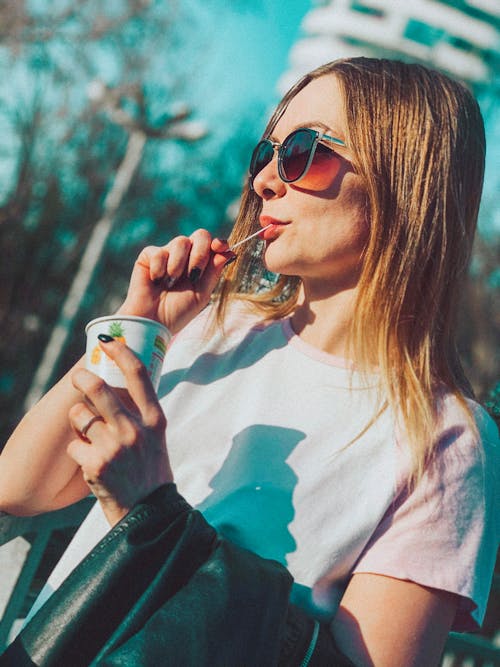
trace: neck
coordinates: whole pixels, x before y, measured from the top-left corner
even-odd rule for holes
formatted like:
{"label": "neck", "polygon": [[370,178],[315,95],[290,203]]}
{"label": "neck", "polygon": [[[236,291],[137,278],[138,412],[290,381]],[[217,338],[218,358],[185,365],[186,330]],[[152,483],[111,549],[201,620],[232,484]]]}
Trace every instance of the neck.
{"label": "neck", "polygon": [[331,290],[323,283],[317,283],[303,282],[297,306],[292,317],[292,326],[297,335],[306,342],[313,346],[330,354],[346,358],[348,354],[348,337],[354,311],[354,307],[357,291],[356,286],[338,290]]}

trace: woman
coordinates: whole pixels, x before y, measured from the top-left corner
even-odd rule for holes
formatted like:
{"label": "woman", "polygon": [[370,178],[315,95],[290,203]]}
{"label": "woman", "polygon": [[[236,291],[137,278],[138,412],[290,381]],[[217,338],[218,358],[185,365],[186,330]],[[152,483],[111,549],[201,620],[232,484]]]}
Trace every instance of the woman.
{"label": "woman", "polygon": [[[498,543],[498,520],[493,471],[498,462],[498,434],[492,421],[472,399],[455,348],[456,307],[471,251],[481,191],[485,148],[483,127],[477,104],[463,86],[421,66],[380,60],[356,58],[327,64],[303,78],[281,101],[252,157],[249,182],[230,243],[234,244],[262,226],[262,245],[241,245],[236,263],[229,244],[199,230],[159,248],[147,247],[137,259],[122,312],[161,320],[176,336],[166,358],[158,403],[142,369],[122,345],[104,336],[101,348],[132,377],[125,399],[81,366],[64,377],[22,421],[1,455],[0,508],[16,513],[46,511],[78,500],[92,488],[109,523],[120,521],[135,504],[160,485],[175,480],[180,491],[222,535],[259,554],[285,564],[295,579],[292,600],[316,617],[327,621],[338,647],[357,665],[437,665],[449,630],[477,629],[483,616]],[[97,507],[77,536],[78,551],[89,548],[108,527]],[[54,583],[76,564],[72,554],[60,564]],[[223,272],[218,288],[217,325],[212,307],[204,310]],[[281,276],[269,289],[265,271]]]}

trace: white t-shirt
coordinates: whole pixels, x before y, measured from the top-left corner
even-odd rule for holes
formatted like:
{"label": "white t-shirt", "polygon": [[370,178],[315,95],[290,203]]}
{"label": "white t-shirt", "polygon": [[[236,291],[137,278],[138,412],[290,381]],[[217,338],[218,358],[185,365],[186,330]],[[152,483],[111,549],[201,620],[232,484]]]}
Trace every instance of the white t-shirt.
{"label": "white t-shirt", "polygon": [[[482,441],[478,442],[462,408],[451,395],[440,396],[439,455],[413,493],[405,492],[410,460],[404,441],[396,435],[392,413],[387,409],[373,422],[378,403],[376,375],[365,377],[349,368],[343,360],[311,347],[294,334],[289,319],[261,324],[243,305],[233,306],[224,332],[208,330],[209,308],[175,337],[166,357],[159,393],[167,419],[167,448],[178,489],[225,538],[285,565],[294,578],[293,600],[322,619],[334,614],[349,578],[355,572],[378,573],[457,593],[462,597],[453,630],[476,630],[483,618],[499,540],[499,445],[496,425],[479,406],[473,405]],[[109,528],[96,504],[53,573],[39,602],[49,595]]]}

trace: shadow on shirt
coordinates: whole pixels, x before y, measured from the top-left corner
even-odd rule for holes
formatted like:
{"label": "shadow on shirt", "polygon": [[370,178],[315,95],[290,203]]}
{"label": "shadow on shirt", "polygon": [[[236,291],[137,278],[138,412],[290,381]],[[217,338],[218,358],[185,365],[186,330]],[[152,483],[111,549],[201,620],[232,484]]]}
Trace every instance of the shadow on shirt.
{"label": "shadow on shirt", "polygon": [[287,345],[288,341],[284,335],[277,335],[276,326],[270,326],[259,332],[259,345],[253,344],[255,336],[255,330],[250,330],[235,346],[220,353],[206,352],[199,355],[190,366],[168,371],[161,377],[158,394],[160,399],[170,392],[181,382],[187,382],[198,385],[206,385],[228,376],[240,369],[248,368],[270,353]]}
{"label": "shadow on shirt", "polygon": [[220,469],[210,481],[210,486],[213,490],[198,507],[205,517],[225,538],[266,558],[273,558],[286,566],[286,555],[296,550],[296,542],[287,528],[294,516],[293,494],[297,481],[297,476],[286,461],[299,442],[305,438],[305,433],[294,429],[256,424],[245,429],[236,435],[228,455]]}

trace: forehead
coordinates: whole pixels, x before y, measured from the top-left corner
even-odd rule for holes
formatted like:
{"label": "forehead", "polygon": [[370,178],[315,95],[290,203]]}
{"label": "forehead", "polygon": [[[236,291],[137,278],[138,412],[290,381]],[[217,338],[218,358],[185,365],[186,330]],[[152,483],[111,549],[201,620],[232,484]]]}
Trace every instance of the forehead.
{"label": "forehead", "polygon": [[343,99],[337,78],[332,73],[313,80],[292,99],[287,108],[275,127],[273,135],[282,139],[292,130],[302,126],[314,127],[316,125],[325,126],[339,138],[344,138],[346,125],[344,112]]}

